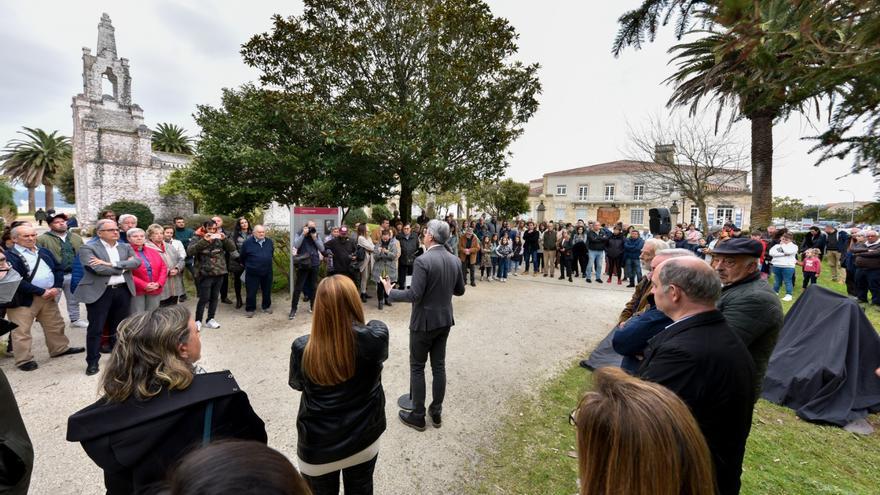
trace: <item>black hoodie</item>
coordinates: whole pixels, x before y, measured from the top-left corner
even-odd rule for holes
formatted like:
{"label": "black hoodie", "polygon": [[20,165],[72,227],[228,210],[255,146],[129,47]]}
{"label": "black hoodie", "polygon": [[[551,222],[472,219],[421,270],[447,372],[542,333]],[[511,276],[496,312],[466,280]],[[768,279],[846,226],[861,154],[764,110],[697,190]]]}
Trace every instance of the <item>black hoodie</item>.
{"label": "black hoodie", "polygon": [[108,402],[102,399],[71,416],[68,421],[67,440],[81,443],[88,456],[103,469],[107,495],[136,493],[154,483],[165,479],[168,468],[174,465],[181,457],[207,440],[229,438],[267,442],[264,423],[251,408],[247,396],[240,388],[229,371],[196,375],[187,390],[164,392],[144,402],[131,397],[123,402]]}

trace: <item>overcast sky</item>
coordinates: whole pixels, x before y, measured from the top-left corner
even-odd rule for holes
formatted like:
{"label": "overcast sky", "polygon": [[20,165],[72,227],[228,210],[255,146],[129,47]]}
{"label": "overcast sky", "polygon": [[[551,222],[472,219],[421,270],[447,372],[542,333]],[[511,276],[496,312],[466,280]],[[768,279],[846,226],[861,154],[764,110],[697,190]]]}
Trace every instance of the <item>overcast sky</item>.
{"label": "overcast sky", "polygon": [[[269,30],[271,14],[292,15],[302,13],[301,1],[169,1],[92,0],[88,1],[0,0],[0,145],[13,138],[22,125],[72,133],[71,97],[82,91],[81,47],[95,48],[100,14],[107,11],[114,24],[119,57],[130,58],[133,100],[143,108],[147,126],[170,121],[196,132],[192,116],[196,104],[218,104],[221,89],[257,79],[257,73],[244,65],[237,50],[253,34]],[[523,181],[540,177],[543,173],[626,158],[627,123],[638,126],[652,115],[663,115],[671,89],[661,83],[671,72],[666,51],[675,41],[666,29],[660,39],[640,51],[628,50],[617,60],[609,54],[619,14],[641,2],[620,0],[614,2],[487,0],[495,14],[507,18],[519,34],[520,60],[542,65],[539,75],[543,88],[538,112],[526,126],[524,135],[512,146],[508,176]],[[799,138],[817,133],[810,122],[797,115],[775,127],[774,196],[798,196],[806,202],[850,202],[850,189],[858,200],[871,200],[877,188],[868,173],[834,180],[849,171],[849,160],[813,167],[815,156],[807,154],[811,145]],[[740,122],[733,130],[748,148],[748,122]]]}

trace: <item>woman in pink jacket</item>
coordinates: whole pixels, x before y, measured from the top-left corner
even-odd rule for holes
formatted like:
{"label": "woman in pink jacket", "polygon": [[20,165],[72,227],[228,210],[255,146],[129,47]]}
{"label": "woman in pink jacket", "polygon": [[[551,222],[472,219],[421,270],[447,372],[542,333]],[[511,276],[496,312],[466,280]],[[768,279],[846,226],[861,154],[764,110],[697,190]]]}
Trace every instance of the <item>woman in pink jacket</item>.
{"label": "woman in pink jacket", "polygon": [[167,277],[168,269],[160,254],[155,249],[145,249],[146,236],[144,230],[137,228],[127,231],[127,238],[136,255],[141,261],[141,265],[136,269],[132,271],[136,292],[135,296],[131,299],[131,313],[133,314],[158,308],[163,290]]}

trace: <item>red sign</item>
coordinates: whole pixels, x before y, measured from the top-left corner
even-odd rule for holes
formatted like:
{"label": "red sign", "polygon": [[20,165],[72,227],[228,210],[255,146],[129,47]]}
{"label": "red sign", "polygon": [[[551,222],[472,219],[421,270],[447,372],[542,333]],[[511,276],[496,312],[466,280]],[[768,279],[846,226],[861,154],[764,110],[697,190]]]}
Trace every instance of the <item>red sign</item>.
{"label": "red sign", "polygon": [[294,214],[299,215],[336,215],[340,212],[338,208],[312,207],[294,207]]}

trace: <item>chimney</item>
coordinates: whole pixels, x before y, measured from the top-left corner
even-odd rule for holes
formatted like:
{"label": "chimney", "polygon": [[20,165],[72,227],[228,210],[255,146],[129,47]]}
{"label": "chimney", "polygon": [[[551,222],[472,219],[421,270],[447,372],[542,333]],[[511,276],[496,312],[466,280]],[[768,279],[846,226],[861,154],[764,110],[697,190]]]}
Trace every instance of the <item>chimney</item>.
{"label": "chimney", "polygon": [[669,165],[674,164],[675,160],[676,148],[674,143],[668,144],[663,144],[657,143],[655,146],[655,152],[654,161],[659,164]]}

